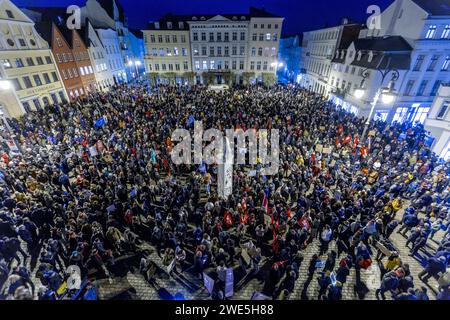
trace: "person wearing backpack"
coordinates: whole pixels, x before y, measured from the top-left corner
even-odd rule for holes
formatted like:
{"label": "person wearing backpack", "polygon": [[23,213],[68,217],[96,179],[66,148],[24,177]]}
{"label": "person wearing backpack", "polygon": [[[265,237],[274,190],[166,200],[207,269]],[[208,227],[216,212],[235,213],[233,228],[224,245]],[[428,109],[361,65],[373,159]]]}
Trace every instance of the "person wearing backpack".
{"label": "person wearing backpack", "polygon": [[391,271],[387,273],[383,276],[381,284],[379,289],[377,289],[375,293],[376,295],[377,300],[379,300],[379,296],[381,295],[382,299],[386,300],[385,294],[386,292],[395,290],[398,287],[400,278],[404,277],[404,273],[402,268],[400,268],[396,270],[398,271]]}

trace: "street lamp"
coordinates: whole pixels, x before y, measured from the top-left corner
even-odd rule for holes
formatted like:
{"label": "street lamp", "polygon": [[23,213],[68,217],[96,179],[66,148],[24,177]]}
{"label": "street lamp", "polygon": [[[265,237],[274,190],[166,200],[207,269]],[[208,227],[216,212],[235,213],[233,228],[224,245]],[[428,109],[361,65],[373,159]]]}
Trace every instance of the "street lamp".
{"label": "street lamp", "polygon": [[0,80],[0,90],[7,90],[11,89],[12,86],[10,81],[6,80]]}
{"label": "street lamp", "polygon": [[[386,78],[390,74],[392,74],[391,82],[390,80],[388,87],[380,87],[377,91],[371,103],[371,107],[370,112],[365,124],[364,130],[361,137],[360,142],[365,144],[365,139],[367,131],[370,125],[371,120],[375,109],[380,98],[384,104],[390,104],[394,101],[396,96],[395,91],[395,83],[399,78],[400,75],[398,70],[391,67],[391,56],[388,56],[388,61],[385,69],[381,68],[381,64],[385,58],[383,57],[375,70],[381,73],[381,85],[383,84]],[[368,68],[362,71],[363,79],[359,88],[355,90],[354,94],[356,98],[361,99],[365,95],[365,91],[364,87],[365,81],[369,76]]]}
{"label": "street lamp", "polygon": [[130,67],[132,67],[134,64],[136,71],[136,77],[140,76],[139,75],[139,71],[138,67],[142,65],[141,61],[137,60],[133,61],[131,60],[126,64]]}

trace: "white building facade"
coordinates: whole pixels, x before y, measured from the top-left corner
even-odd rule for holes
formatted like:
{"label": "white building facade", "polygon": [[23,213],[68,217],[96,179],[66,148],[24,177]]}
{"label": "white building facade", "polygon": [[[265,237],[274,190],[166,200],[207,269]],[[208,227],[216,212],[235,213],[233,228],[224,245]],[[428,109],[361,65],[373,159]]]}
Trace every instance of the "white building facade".
{"label": "white building facade", "polygon": [[112,29],[95,29],[102,43],[106,53],[105,60],[107,60],[107,67],[109,71],[108,77],[112,76],[112,80],[114,81],[114,85],[115,84],[127,83],[127,76],[124,63],[121,52],[119,40],[116,31]]}
{"label": "white building facade", "polygon": [[418,122],[423,123],[431,109],[432,104],[440,85],[450,81],[450,7],[447,0],[397,0],[380,15],[380,29],[370,29],[367,36],[375,36],[398,35],[403,37],[413,47],[411,67],[407,76],[399,85],[398,97],[387,119],[388,121],[411,122]]}
{"label": "white building facade", "polygon": [[248,41],[248,31],[249,19],[248,15],[222,15],[204,16],[201,15],[197,16],[193,16],[189,22],[193,70],[196,74],[196,83],[215,83],[219,84],[232,82],[235,83],[243,82],[242,74],[246,69],[246,57]]}
{"label": "white building facade", "polygon": [[173,83],[184,84],[188,82],[193,82],[191,51],[189,28],[187,21],[187,17],[167,15],[158,21],[150,23],[147,29],[143,30],[144,44],[146,49],[146,53],[144,57],[144,62],[146,73],[153,83]]}
{"label": "white building facade", "polygon": [[450,160],[450,84],[445,84],[440,86],[430,111],[428,117],[425,121],[425,129],[429,131],[434,138],[434,141],[432,147],[433,152],[434,152],[446,161]]}
{"label": "white building facade", "polygon": [[[118,45],[118,49],[121,56],[121,67],[125,73],[125,77],[121,74],[120,82],[127,82],[131,77],[134,67],[128,67],[128,63],[132,58],[131,50],[130,49],[131,45],[129,37],[129,33],[126,16],[122,7],[118,0],[87,0],[86,4],[81,10],[82,21],[84,25],[87,17],[95,28],[95,29],[112,30],[116,33],[116,38]],[[117,75],[119,68],[115,68],[114,74]],[[115,49],[112,53],[108,53],[108,55],[115,55]],[[112,43],[108,45],[116,46]],[[114,61],[115,58],[110,57]]]}
{"label": "white building facade", "polygon": [[0,111],[2,116],[17,117],[31,111],[42,109],[47,105],[59,103],[68,100],[58,69],[48,43],[39,35],[35,28],[35,23],[9,0],[0,0],[0,80],[2,84],[0,88]]}
{"label": "white building facade", "polygon": [[304,34],[302,46],[303,47],[302,56],[304,67],[306,72],[303,76],[301,82],[302,86],[314,92],[327,96],[331,90],[329,84],[331,69],[331,63],[335,53],[343,39],[343,38],[352,37],[360,31],[362,26],[358,24],[351,23],[345,18],[342,25],[306,32]]}
{"label": "white building facade", "polygon": [[249,36],[249,41],[247,57],[248,70],[252,75],[252,80],[262,82],[267,80],[269,83],[273,82],[277,79],[276,74],[279,66],[278,57],[282,26],[284,18],[265,12],[258,10],[253,10],[250,15]]}
{"label": "white building facade", "polygon": [[87,22],[84,32],[86,32],[86,42],[88,49],[89,54],[94,71],[97,83],[97,88],[101,91],[108,91],[114,84],[114,75],[112,71],[109,67],[108,55],[105,47],[97,32],[94,28],[90,22]]}
{"label": "white building facade", "polygon": [[[278,61],[277,61],[283,18],[256,8],[250,8],[250,12],[246,14],[226,14],[190,15],[180,16],[168,15],[156,22],[150,23],[148,30],[143,30],[146,47],[146,56],[145,60],[146,72],[151,76],[169,76],[177,79],[185,73],[190,74],[189,82],[205,84],[225,84],[248,83],[259,81],[270,83],[275,83]],[[173,37],[182,38],[186,32],[188,36],[187,43],[190,49],[187,50],[189,61],[187,70],[168,69],[170,65],[180,64],[183,68],[187,57],[177,52],[186,43],[174,44]],[[183,29],[179,26],[183,22]],[[159,69],[155,69],[157,63]]]}

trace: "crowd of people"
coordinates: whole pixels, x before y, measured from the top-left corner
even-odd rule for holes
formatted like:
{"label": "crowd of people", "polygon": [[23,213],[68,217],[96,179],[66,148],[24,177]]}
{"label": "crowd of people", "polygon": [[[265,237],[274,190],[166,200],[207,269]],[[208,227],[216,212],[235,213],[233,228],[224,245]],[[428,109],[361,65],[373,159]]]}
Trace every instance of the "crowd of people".
{"label": "crowd of people", "polygon": [[[355,272],[359,282],[361,272],[376,263],[381,269],[380,288],[376,290],[376,298],[384,298],[422,300],[430,298],[425,284],[433,277],[440,283],[436,299],[450,299],[447,267],[450,255],[450,163],[438,158],[426,144],[426,132],[421,124],[388,124],[382,121],[372,121],[366,139],[360,142],[365,120],[357,117],[319,96],[296,86],[276,86],[269,88],[260,86],[236,87],[218,93],[201,86],[148,86],[145,82],[133,85],[118,86],[108,93],[97,92],[71,103],[56,105],[8,121],[22,153],[13,157],[9,154],[7,145],[3,145],[0,166],[0,294],[3,299],[59,299],[69,276],[66,268],[78,265],[81,280],[114,279],[120,266],[118,258],[137,251],[143,242],[150,243],[172,274],[190,272],[201,278],[204,272],[218,275],[211,295],[216,299],[224,299],[227,267],[238,268],[263,280],[262,294],[274,299],[300,299],[291,294],[299,281],[301,264],[309,262],[307,283],[301,283],[305,290],[312,279],[320,284],[317,299],[340,300],[350,274]],[[177,128],[194,129],[191,120],[202,121],[204,128],[229,129],[280,129],[280,171],[274,176],[261,176],[262,165],[257,165],[255,174],[249,174],[249,166],[233,166],[233,194],[224,200],[217,193],[217,165],[176,165],[171,161],[172,133]],[[394,231],[406,237],[412,257],[427,256],[424,267],[417,280],[392,239]],[[143,256],[139,268],[149,282],[155,275],[153,260]],[[319,251],[307,262],[303,253],[309,246],[319,244]],[[437,250],[429,249],[432,242],[436,243]]]}

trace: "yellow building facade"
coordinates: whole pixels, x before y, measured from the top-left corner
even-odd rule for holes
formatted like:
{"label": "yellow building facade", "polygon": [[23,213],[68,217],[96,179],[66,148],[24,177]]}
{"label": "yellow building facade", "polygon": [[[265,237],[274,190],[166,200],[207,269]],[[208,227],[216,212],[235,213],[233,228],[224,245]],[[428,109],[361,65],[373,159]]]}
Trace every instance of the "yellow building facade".
{"label": "yellow building facade", "polygon": [[31,111],[43,108],[47,105],[68,100],[59,72],[54,62],[54,58],[47,42],[41,38],[34,27],[34,22],[20,10],[10,0],[0,0],[0,109],[7,117],[17,117]]}

